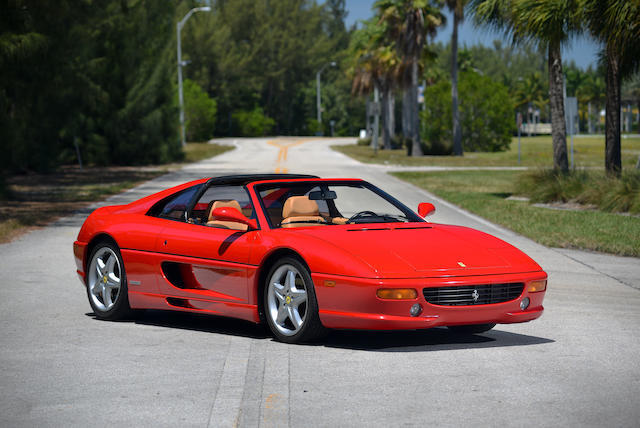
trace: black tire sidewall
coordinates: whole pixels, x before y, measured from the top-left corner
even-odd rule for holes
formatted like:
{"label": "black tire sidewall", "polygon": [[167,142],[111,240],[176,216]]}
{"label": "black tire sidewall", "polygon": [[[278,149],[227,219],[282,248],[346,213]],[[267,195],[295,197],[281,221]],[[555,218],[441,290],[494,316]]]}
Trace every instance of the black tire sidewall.
{"label": "black tire sidewall", "polygon": [[[97,244],[92,251],[89,260],[85,283],[87,295],[90,305],[96,317],[100,319],[111,320],[121,319],[129,314],[130,308],[128,298],[128,290],[126,272],[121,254],[118,246],[113,243],[105,241]],[[101,310],[94,305],[91,295],[89,284],[89,273],[88,271],[97,252],[104,248],[109,248],[115,253],[120,265],[121,284],[117,299],[112,308],[106,311]]]}

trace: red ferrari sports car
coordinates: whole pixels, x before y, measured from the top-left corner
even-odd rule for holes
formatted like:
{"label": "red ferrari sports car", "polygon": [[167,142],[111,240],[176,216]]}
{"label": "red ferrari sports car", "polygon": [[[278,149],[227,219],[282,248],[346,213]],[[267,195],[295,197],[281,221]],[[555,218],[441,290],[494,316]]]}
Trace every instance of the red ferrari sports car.
{"label": "red ferrari sports car", "polygon": [[492,236],[469,228],[431,223],[422,219],[436,209],[429,203],[420,204],[416,213],[374,185],[359,179],[324,179],[309,175],[273,174],[228,176],[192,181],[124,205],[98,208],[85,221],[73,246],[78,273],[86,289],[90,304],[97,318],[114,319],[126,316],[131,309],[161,309],[214,314],[267,323],[276,339],[287,342],[312,341],[328,329],[423,329],[442,325],[463,333],[476,333],[489,330],[497,323],[518,323],[535,319],[542,315],[547,276],[540,266],[518,249]]}

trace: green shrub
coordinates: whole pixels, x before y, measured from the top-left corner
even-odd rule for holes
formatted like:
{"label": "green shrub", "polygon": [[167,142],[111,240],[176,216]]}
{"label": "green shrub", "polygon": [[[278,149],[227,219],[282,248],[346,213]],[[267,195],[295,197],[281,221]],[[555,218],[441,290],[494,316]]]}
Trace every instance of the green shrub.
{"label": "green shrub", "polygon": [[275,124],[275,120],[265,115],[261,107],[256,107],[251,111],[247,111],[243,110],[237,111],[232,114],[232,118],[239,133],[239,135],[249,137],[254,137],[267,135],[271,133]]}
{"label": "green shrub", "polygon": [[[513,105],[506,87],[490,78],[474,72],[465,72],[459,74],[459,109],[462,132],[463,149],[470,152],[483,151],[488,152],[503,151],[508,149],[511,141],[511,137],[515,126],[513,122]],[[426,154],[450,154],[452,150],[451,84],[447,81],[443,81],[426,89],[425,93],[426,109],[420,112],[421,120],[421,135],[425,143],[424,150]]]}
{"label": "green shrub", "polygon": [[552,169],[539,169],[522,174],[516,184],[517,192],[526,195],[533,203],[560,202],[565,202],[576,199],[584,190],[590,178],[587,172],[583,170],[577,170],[567,173]]}
{"label": "green shrub", "polygon": [[[452,144],[443,144],[439,142],[425,142],[424,139],[420,141],[420,144],[423,154],[428,155],[448,155],[452,153]],[[407,152],[407,156],[412,156],[413,142],[411,138],[404,137],[399,139],[402,145],[400,146],[405,148]]]}
{"label": "green shrub", "polygon": [[405,142],[406,138],[403,135],[397,134],[391,138],[390,142],[391,148],[392,150],[404,148],[405,146]]}
{"label": "green shrub", "polygon": [[516,183],[517,193],[529,197],[532,202],[566,202],[570,201],[585,204],[595,205],[601,210],[609,212],[627,212],[633,214],[640,214],[640,171],[634,171],[624,172],[621,178],[610,177],[601,172],[596,173],[583,170],[577,170],[566,173],[547,169],[528,172],[520,176]]}
{"label": "green shrub", "polygon": [[207,93],[194,81],[187,79],[184,82],[185,113],[186,125],[186,136],[187,140],[196,142],[207,141],[214,136],[217,107],[216,100],[209,97]]}
{"label": "green shrub", "polygon": [[640,213],[640,171],[625,172],[619,179],[613,177],[607,176],[601,184],[600,188],[608,189],[602,196],[598,204],[601,209],[605,211],[618,212],[628,212],[635,214]]}
{"label": "green shrub", "polygon": [[371,144],[372,139],[369,137],[365,137],[367,138],[359,138],[357,141],[357,145],[360,146],[370,146]]}
{"label": "green shrub", "polygon": [[4,200],[8,197],[9,193],[3,174],[0,171],[0,200]]}
{"label": "green shrub", "polygon": [[308,135],[318,135],[322,133],[323,129],[322,124],[317,121],[317,119],[307,119],[306,126],[307,124],[307,131]]}

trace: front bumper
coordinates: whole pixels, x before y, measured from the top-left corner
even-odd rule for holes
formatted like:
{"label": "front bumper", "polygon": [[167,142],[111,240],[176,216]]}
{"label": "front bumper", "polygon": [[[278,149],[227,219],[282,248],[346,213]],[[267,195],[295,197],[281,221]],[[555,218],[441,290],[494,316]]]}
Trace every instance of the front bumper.
{"label": "front bumper", "polygon": [[[319,306],[319,313],[322,324],[327,328],[350,329],[397,330],[404,329],[423,329],[440,326],[498,323],[517,323],[531,321],[541,316],[544,309],[542,305],[545,292],[528,293],[526,285],[530,281],[548,278],[543,271],[528,273],[439,278],[389,279],[384,280],[342,277],[320,274],[312,274]],[[503,283],[524,281],[525,287],[520,297],[507,302],[483,305],[463,306],[448,306],[432,305],[425,300],[422,290],[427,287]],[[419,297],[412,300],[385,300],[377,298],[376,293],[377,288],[415,288]],[[410,316],[409,310],[417,302],[424,308],[418,316]],[[526,297],[530,298],[530,304],[524,311],[520,307],[520,302]]]}
{"label": "front bumper", "polygon": [[83,286],[85,285],[85,281],[84,262],[86,256],[87,244],[79,241],[75,241],[73,245],[74,258],[76,265],[77,269],[77,273],[81,282],[82,282]]}

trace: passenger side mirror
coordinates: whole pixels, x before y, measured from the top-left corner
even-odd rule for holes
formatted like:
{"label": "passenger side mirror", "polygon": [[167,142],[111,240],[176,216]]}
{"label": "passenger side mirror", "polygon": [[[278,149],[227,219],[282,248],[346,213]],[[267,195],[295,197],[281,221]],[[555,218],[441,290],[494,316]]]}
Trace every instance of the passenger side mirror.
{"label": "passenger side mirror", "polygon": [[434,205],[430,203],[423,203],[425,202],[418,204],[418,214],[423,218],[436,212],[434,211],[436,210]]}
{"label": "passenger side mirror", "polygon": [[254,219],[249,219],[236,209],[231,207],[223,207],[214,209],[211,216],[212,220],[222,221],[233,222],[244,224],[248,226],[249,230],[253,229],[257,229],[257,221]]}

